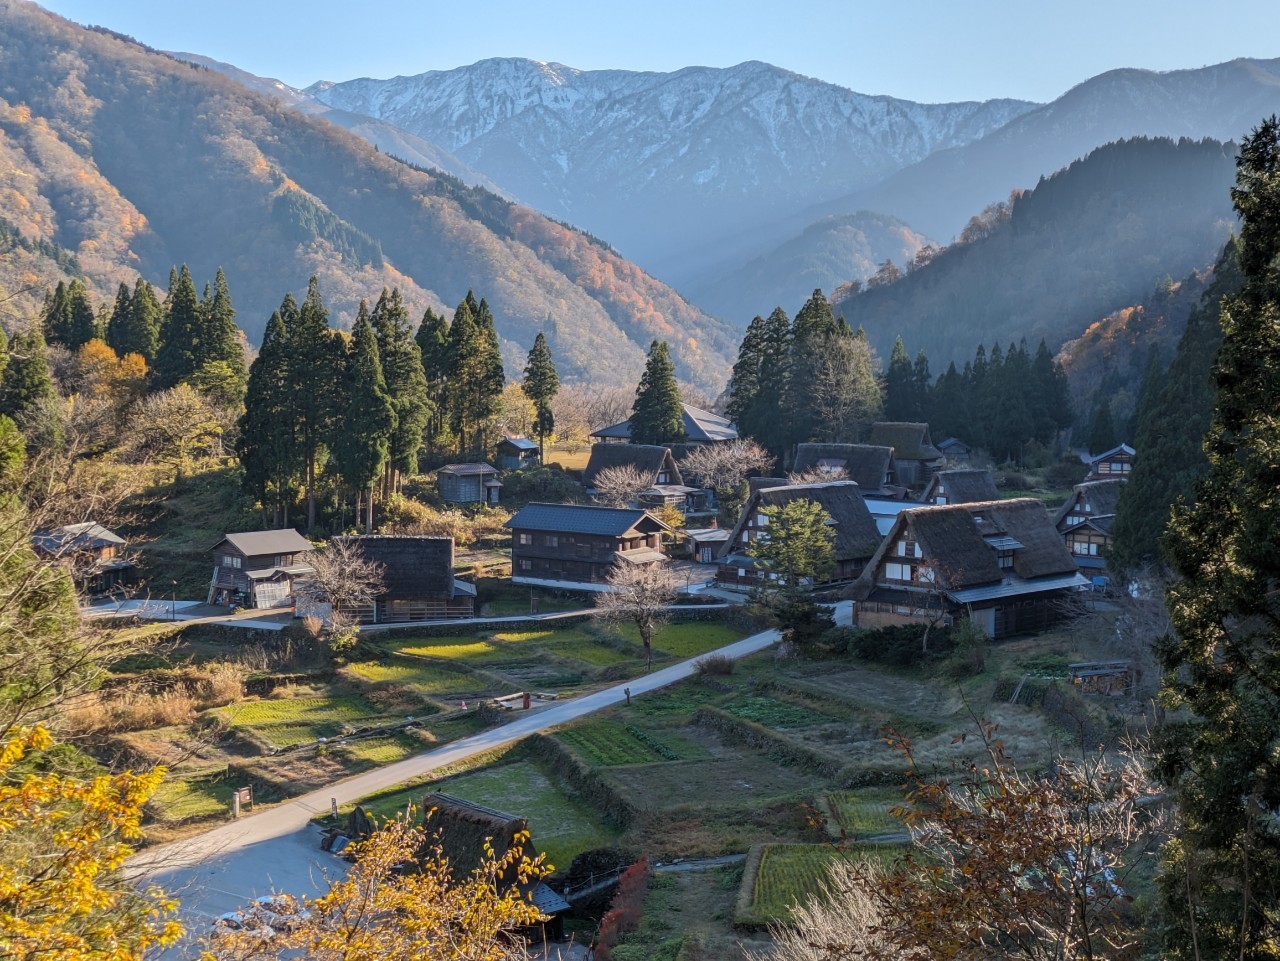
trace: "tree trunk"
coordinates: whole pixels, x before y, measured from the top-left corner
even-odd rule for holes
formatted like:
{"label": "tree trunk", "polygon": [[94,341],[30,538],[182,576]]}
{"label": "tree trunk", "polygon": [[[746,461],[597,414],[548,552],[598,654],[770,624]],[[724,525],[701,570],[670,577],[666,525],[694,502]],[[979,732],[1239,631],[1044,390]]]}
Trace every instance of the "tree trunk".
{"label": "tree trunk", "polygon": [[374,489],[372,484],[366,492],[365,509],[365,530],[366,534],[373,534],[373,511]]}

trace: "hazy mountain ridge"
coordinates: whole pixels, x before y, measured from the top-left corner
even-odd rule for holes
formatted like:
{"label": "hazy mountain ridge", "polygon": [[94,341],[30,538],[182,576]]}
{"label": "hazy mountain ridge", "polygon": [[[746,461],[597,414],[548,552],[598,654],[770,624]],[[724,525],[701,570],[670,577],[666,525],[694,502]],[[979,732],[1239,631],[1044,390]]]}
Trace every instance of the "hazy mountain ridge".
{"label": "hazy mountain ridge", "polygon": [[716,281],[690,287],[689,294],[698,303],[714,304],[717,314],[734,323],[743,325],[756,315],[765,316],[777,305],[794,314],[816,287],[829,292],[848,279],[870,277],[886,258],[897,264],[909,263],[930,241],[893,216],[862,211],[852,214],[832,216],[810,226],[804,232]]}
{"label": "hazy mountain ridge", "polygon": [[708,253],[704,242],[873,182],[942,148],[973,141],[1036,105],[1017,101],[925,105],[883,96],[868,96],[755,61],[728,68],[689,67],[672,73],[589,71],[519,59],[495,59],[460,68],[386,80],[365,79],[312,85],[305,91],[324,103],[384,120],[445,147],[532,206],[604,236],[643,265],[684,283],[698,275]]}
{"label": "hazy mountain ridge", "polygon": [[817,206],[794,219],[791,229],[825,215],[870,208],[897,216],[929,235],[947,239],[957,235],[969,217],[990,203],[1006,199],[1012,189],[1033,187],[1038,180],[1112,141],[1140,136],[1238,141],[1265,117],[1280,111],[1280,60],[1241,59],[1202,68],[1164,72],[1133,69],[1113,70],[1084,81],[1053,102],[1032,109],[991,134],[969,144],[939,151],[871,188],[858,191],[836,203]]}
{"label": "hazy mountain ridge", "polygon": [[[172,263],[188,262],[198,280],[225,266],[243,327],[255,341],[267,317],[287,290],[300,291],[314,272],[338,322],[350,321],[359,297],[375,297],[383,286],[399,285],[413,310],[455,305],[471,286],[492,304],[508,362],[515,366],[539,329],[545,328],[565,375],[630,385],[637,379],[651,332],[670,338],[680,375],[712,391],[720,387],[736,344],[733,332],[603,246],[490,193],[398,163],[344,130],[305,116],[276,98],[263,98],[218,73],[185,64],[102,32],[85,30],[28,4],[4,4],[0,25],[0,148],[5,168],[23,172],[0,189],[0,213],[25,239],[61,245],[104,290],[137,272],[162,285]],[[540,253],[523,244],[517,236],[532,223],[542,238]]]}

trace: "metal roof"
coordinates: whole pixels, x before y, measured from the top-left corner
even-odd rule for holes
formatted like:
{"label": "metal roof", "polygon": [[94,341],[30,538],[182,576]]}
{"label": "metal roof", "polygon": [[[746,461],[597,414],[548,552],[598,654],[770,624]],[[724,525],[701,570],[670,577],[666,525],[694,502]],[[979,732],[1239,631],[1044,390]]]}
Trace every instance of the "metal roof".
{"label": "metal roof", "polygon": [[475,584],[454,577],[454,596],[461,595],[475,597],[477,594],[477,589]]}
{"label": "metal roof", "polygon": [[1005,551],[1021,549],[1025,546],[1015,538],[1007,536],[1002,536],[990,535],[983,538],[990,546],[998,551]]}
{"label": "metal roof", "polygon": [[[739,435],[733,423],[723,416],[682,403],[682,427],[690,442],[716,442],[737,440]],[[590,436],[608,439],[630,439],[630,419],[622,422],[593,432]]]}
{"label": "metal roof", "polygon": [[456,476],[473,476],[487,474],[498,474],[497,469],[487,463],[467,463],[461,464],[446,465],[438,469],[437,474],[447,473]]}
{"label": "metal roof", "polygon": [[32,542],[36,548],[48,554],[60,554],[112,545],[116,546],[125,545],[125,540],[96,522],[89,521],[64,526],[51,531],[35,533],[32,537]]}
{"label": "metal roof", "polygon": [[214,545],[214,550],[224,541],[228,542],[238,551],[247,557],[308,552],[313,549],[312,543],[292,528],[276,530],[225,534],[223,540]]}
{"label": "metal roof", "polygon": [[667,558],[661,552],[651,548],[646,547],[627,551],[619,551],[614,554],[620,559],[636,565],[665,562]]}
{"label": "metal roof", "polygon": [[1085,577],[1078,573],[1027,580],[1019,578],[1006,579],[999,583],[948,591],[948,595],[959,603],[970,603],[1053,590],[1058,590],[1089,586],[1091,582]]}
{"label": "metal roof", "polygon": [[499,444],[508,444],[513,446],[520,450],[526,451],[538,449],[538,445],[529,439],[521,436],[505,436]]}
{"label": "metal roof", "polygon": [[507,529],[618,536],[624,534],[647,518],[661,529],[667,529],[665,525],[646,511],[636,509],[564,504],[531,503],[525,506],[504,525]]}

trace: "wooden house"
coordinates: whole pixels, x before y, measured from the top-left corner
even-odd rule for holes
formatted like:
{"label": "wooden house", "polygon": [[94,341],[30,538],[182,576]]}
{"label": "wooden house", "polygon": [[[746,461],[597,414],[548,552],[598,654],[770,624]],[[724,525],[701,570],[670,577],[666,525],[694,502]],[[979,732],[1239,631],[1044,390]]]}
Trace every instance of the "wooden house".
{"label": "wooden house", "polygon": [[214,556],[214,567],[208,597],[209,603],[261,609],[283,606],[291,601],[294,580],[314,573],[307,559],[314,546],[294,529],[277,530],[228,534],[211,549]]}
{"label": "wooden house", "polygon": [[1135,449],[1124,443],[1101,454],[1093,455],[1089,458],[1090,470],[1084,481],[1107,480],[1127,480],[1131,471],[1135,453]]}
{"label": "wooden house", "polygon": [[929,481],[922,496],[922,503],[937,505],[959,504],[999,500],[1000,494],[991,471],[972,469],[950,469],[937,471]]}
{"label": "wooden house", "polygon": [[618,563],[641,564],[666,563],[666,558],[661,552],[662,535],[672,530],[648,512],[640,509],[560,504],[532,503],[524,507],[505,524],[512,533],[512,583],[592,591],[606,590],[608,573]]}
{"label": "wooden house", "polygon": [[597,443],[592,445],[590,456],[582,477],[584,488],[589,492],[594,489],[596,479],[601,471],[611,468],[630,468],[636,471],[648,487],[683,486],[683,479],[670,449],[662,446],[646,445]]}
{"label": "wooden house", "polygon": [[837,481],[768,487],[752,492],[719,557],[716,581],[719,586],[731,589],[748,589],[762,583],[768,575],[747,551],[752,542],[768,535],[768,518],[763,509],[770,507],[780,507],[797,500],[814,501],[830,515],[835,534],[835,567],[823,584],[851,581],[858,576],[880,543],[880,533],[855,481]]}
{"label": "wooden house", "polygon": [[498,469],[487,463],[450,464],[440,468],[436,472],[437,485],[441,498],[447,503],[479,503],[495,505],[499,502],[499,496],[502,485],[498,478]]}
{"label": "wooden house", "polygon": [[[456,880],[468,878],[486,860],[486,847],[494,859],[503,859],[516,842],[516,835],[529,831],[527,819],[504,813],[443,793],[426,794],[423,803],[425,833],[429,837],[438,837],[441,850]],[[560,941],[564,938],[562,917],[572,906],[541,879],[521,879],[517,864],[511,864],[496,880],[500,896],[517,887],[523,899],[532,904],[548,919],[537,933],[529,932],[534,940]],[[522,856],[532,861],[538,854],[533,838],[529,837],[521,847]]]}
{"label": "wooden house", "polygon": [[1089,581],[1081,575],[1040,500],[1026,498],[943,506],[925,506],[903,511],[854,587],[856,625],[871,628],[908,623],[950,624],[966,616],[994,639],[1041,629],[1068,615],[1066,600]]}
{"label": "wooden house", "polygon": [[927,484],[934,471],[942,467],[944,458],[941,452],[934,446],[930,437],[928,424],[903,422],[878,422],[873,425],[870,438],[871,445],[891,447],[893,451],[897,483],[910,488],[922,488]]}
{"label": "wooden house", "polygon": [[797,445],[792,471],[798,474],[813,472],[828,473],[855,481],[861,489],[864,496],[880,496],[889,493],[895,481],[895,461],[893,447],[862,444],[802,443]]}
{"label": "wooden house", "polygon": [[684,531],[685,539],[689,549],[689,557],[696,562],[709,564],[715,562],[715,558],[722,552],[729,539],[731,533],[729,529],[718,527],[708,528],[689,528]]}
{"label": "wooden house", "polygon": [[[738,433],[731,421],[720,415],[684,404],[682,412],[682,426],[686,436],[686,443],[690,445],[700,445],[729,442],[738,439]],[[630,443],[630,419],[596,431],[589,435],[602,442],[615,444]]]}
{"label": "wooden house", "polygon": [[955,437],[948,437],[934,445],[949,464],[965,464],[969,462],[971,455],[971,447]]}
{"label": "wooden house", "polygon": [[505,436],[496,446],[496,457],[497,467],[502,470],[521,470],[536,466],[541,462],[538,443],[522,436]]}
{"label": "wooden house", "polygon": [[90,597],[99,596],[127,588],[136,582],[136,566],[124,553],[127,546],[126,540],[93,520],[68,525],[34,534],[32,538],[33,547],[40,555],[53,560],[69,573],[78,593]]}
{"label": "wooden house", "polygon": [[360,609],[345,612],[363,623],[396,623],[473,617],[475,613],[476,586],[454,577],[454,539],[449,537],[371,535],[341,539],[358,547],[363,557],[383,567],[383,591],[375,597],[372,604]]}
{"label": "wooden house", "polygon": [[1055,527],[1063,538],[1066,546],[1080,568],[1091,576],[1105,572],[1106,557],[1113,540],[1111,533],[1123,480],[1117,479],[1089,481],[1076,485],[1055,518]]}

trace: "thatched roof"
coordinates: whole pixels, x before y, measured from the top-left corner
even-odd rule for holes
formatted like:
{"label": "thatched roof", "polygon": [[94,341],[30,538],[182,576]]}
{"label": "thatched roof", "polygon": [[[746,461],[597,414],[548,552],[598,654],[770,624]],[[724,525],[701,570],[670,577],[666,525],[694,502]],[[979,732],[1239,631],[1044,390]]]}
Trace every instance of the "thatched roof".
{"label": "thatched roof", "polygon": [[870,494],[882,490],[888,482],[893,471],[894,453],[892,447],[867,444],[803,443],[797,445],[796,454],[793,470],[798,474],[825,466],[842,467],[850,479],[858,483],[864,493]]}
{"label": "thatched roof", "polygon": [[928,423],[892,422],[878,422],[873,425],[870,440],[871,444],[892,447],[897,460],[915,460],[930,461],[940,459],[944,456],[931,442]]}
{"label": "thatched roof", "polygon": [[[1040,500],[1028,498],[940,506],[924,506],[902,512],[856,586],[854,596],[864,599],[874,587],[874,578],[885,555],[905,533],[916,542],[944,591],[997,583],[1009,577],[1026,580],[1073,573],[1077,566]],[[1013,569],[1000,569],[998,550],[1012,549]]]}
{"label": "thatched roof", "polygon": [[922,498],[924,503],[931,503],[938,494],[939,486],[945,494],[948,504],[958,504],[998,500],[1000,496],[993,474],[988,470],[968,469],[943,470],[934,474]]}
{"label": "thatched roof", "polygon": [[778,507],[797,500],[808,500],[819,504],[834,521],[835,538],[834,553],[837,561],[855,560],[870,557],[880,543],[880,535],[873,517],[867,507],[856,482],[845,480],[821,483],[776,486],[756,490],[749,499],[724,548],[725,555],[735,550],[743,529],[749,520],[764,507]]}
{"label": "thatched roof", "polygon": [[[467,875],[484,861],[484,846],[487,840],[497,857],[502,857],[512,844],[516,833],[527,830],[527,819],[487,808],[444,793],[431,793],[424,797],[424,823],[429,835],[439,831],[441,847],[455,875]],[[525,855],[533,857],[532,844],[525,844]]]}
{"label": "thatched roof", "polygon": [[597,474],[604,469],[614,467],[632,467],[643,475],[649,486],[655,485],[659,474],[665,469],[669,475],[668,483],[681,484],[683,480],[669,448],[661,446],[606,443],[597,443],[592,445],[589,461],[583,473],[583,486],[589,488],[593,487]]}
{"label": "thatched roof", "polygon": [[379,600],[417,600],[425,598],[452,598],[455,592],[454,565],[454,538],[410,535],[372,535],[341,538],[359,548],[364,557],[383,566],[384,570],[383,579],[385,590],[377,596]]}
{"label": "thatched roof", "polygon": [[784,477],[750,477],[748,481],[749,490],[753,493],[764,489],[783,486],[787,486],[790,482]]}
{"label": "thatched roof", "polygon": [[1055,517],[1055,526],[1059,526],[1066,516],[1083,504],[1088,504],[1087,515],[1092,518],[1106,517],[1115,515],[1122,485],[1126,482],[1118,478],[1085,482],[1075,486],[1072,492]]}

